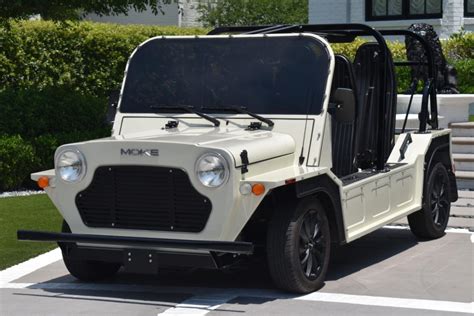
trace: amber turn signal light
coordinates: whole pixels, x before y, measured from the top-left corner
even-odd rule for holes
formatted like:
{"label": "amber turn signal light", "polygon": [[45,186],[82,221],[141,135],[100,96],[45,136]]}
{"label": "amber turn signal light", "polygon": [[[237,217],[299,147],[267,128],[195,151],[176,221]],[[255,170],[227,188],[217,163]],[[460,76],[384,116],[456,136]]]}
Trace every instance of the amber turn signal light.
{"label": "amber turn signal light", "polygon": [[263,194],[265,191],[265,187],[264,185],[260,183],[257,183],[252,186],[252,193],[257,196]]}
{"label": "amber turn signal light", "polygon": [[41,176],[43,177],[40,177],[37,181],[38,186],[42,189],[46,188],[49,184],[49,178],[45,176]]}

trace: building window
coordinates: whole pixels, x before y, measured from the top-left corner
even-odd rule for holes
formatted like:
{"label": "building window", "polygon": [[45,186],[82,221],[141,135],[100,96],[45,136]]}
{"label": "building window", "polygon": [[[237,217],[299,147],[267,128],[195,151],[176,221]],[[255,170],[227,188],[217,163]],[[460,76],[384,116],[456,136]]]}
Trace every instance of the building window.
{"label": "building window", "polygon": [[[442,18],[442,0],[366,0],[366,21],[383,20],[394,20],[415,19]],[[474,7],[474,0],[465,0],[466,4],[465,3],[466,8],[470,7]],[[467,14],[467,9],[465,11]]]}
{"label": "building window", "polygon": [[464,15],[467,17],[474,17],[474,0],[464,0]]}

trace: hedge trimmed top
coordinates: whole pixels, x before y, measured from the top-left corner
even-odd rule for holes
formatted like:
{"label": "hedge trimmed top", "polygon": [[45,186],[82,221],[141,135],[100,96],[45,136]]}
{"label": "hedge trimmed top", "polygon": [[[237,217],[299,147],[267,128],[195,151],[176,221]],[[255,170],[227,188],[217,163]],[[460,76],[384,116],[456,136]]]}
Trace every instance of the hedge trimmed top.
{"label": "hedge trimmed top", "polygon": [[[135,25],[122,25],[87,22],[74,22],[57,23],[42,21],[24,21],[12,24],[11,30],[0,29],[0,91],[9,88],[27,88],[32,87],[39,89],[50,86],[69,86],[85,94],[91,94],[97,96],[106,96],[110,90],[116,89],[120,86],[126,62],[130,54],[137,45],[150,37],[162,35],[187,35],[206,34],[208,30],[203,28],[187,28]],[[467,58],[469,64],[468,71],[473,67],[474,49],[474,34],[470,33],[455,36],[451,39],[444,42],[445,54],[456,67],[459,61],[464,62],[460,68],[460,88],[466,92],[473,92],[474,88],[470,86],[473,78],[467,74],[463,74]],[[347,45],[335,45],[336,50],[350,56],[354,54],[355,50],[360,42]],[[396,42],[389,45],[395,58],[405,58],[404,45]]]}
{"label": "hedge trimmed top", "polygon": [[106,96],[110,90],[117,89],[121,83],[125,66],[129,56],[136,46],[150,37],[162,35],[186,35],[205,34],[207,30],[200,28],[186,28],[155,26],[129,25],[121,25],[87,22],[76,22],[58,23],[42,21],[25,21],[12,24],[11,30],[0,29],[0,89],[12,88],[26,88],[33,87],[39,89],[50,86],[69,86],[88,94],[99,96]]}

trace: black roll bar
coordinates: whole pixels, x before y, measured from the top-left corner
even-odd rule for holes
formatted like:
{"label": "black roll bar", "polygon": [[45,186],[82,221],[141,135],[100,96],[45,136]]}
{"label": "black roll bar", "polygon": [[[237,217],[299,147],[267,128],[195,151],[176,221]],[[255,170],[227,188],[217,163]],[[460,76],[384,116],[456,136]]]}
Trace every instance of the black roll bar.
{"label": "black roll bar", "polygon": [[[207,34],[214,35],[228,33],[266,34],[273,33],[301,33],[305,32],[314,33],[323,33],[329,36],[339,36],[339,41],[341,35],[347,36],[347,41],[352,41],[356,32],[368,36],[372,36],[378,43],[380,48],[380,52],[379,56],[382,67],[380,68],[381,74],[381,78],[385,78],[388,71],[388,67],[387,63],[389,51],[384,38],[381,33],[369,26],[364,24],[309,24],[307,25],[283,25],[272,28],[271,26],[249,26],[227,27],[218,27]],[[393,109],[386,109],[387,105],[385,101],[385,94],[381,93],[376,103],[381,104],[385,107],[380,111],[378,111],[377,130],[385,131],[381,135],[389,135],[388,131],[389,125],[388,120],[386,120],[385,113],[391,113]],[[390,149],[389,147],[391,142],[383,137],[377,137],[377,154],[376,165],[378,170],[385,170],[385,157]],[[386,91],[387,84],[384,80],[381,84],[382,91]]]}
{"label": "black roll bar", "polygon": [[259,26],[224,26],[215,28],[209,32],[208,33],[207,35],[218,35],[226,33],[248,33],[256,31],[263,30],[276,27],[281,27],[281,25],[263,25]]}
{"label": "black roll bar", "polygon": [[[394,66],[424,65],[428,66],[428,88],[424,93],[429,93],[429,99],[427,95],[422,100],[422,108],[419,117],[420,121],[419,132],[425,132],[427,123],[434,129],[438,128],[438,113],[435,87],[436,85],[436,71],[433,54],[431,48],[424,38],[417,34],[409,30],[377,30],[367,25],[363,24],[347,23],[349,24],[318,24],[296,25],[277,25],[222,27],[215,28],[208,33],[208,35],[215,35],[229,33],[258,34],[283,33],[301,33],[306,32],[313,33],[324,36],[329,42],[351,42],[358,36],[371,36],[378,42],[380,49],[379,57],[383,66],[380,70],[382,78],[385,78],[388,71],[388,62],[389,50],[385,40],[385,36],[399,36],[412,37],[421,43],[426,53],[427,59],[427,63],[419,63],[414,61],[394,62]],[[378,112],[377,125],[377,130],[383,131],[384,137],[378,137],[377,142],[377,158],[376,165],[378,170],[383,170],[385,167],[385,156],[389,151],[390,141],[385,137],[392,134],[388,130],[390,127],[389,121],[384,114],[393,112],[393,108],[394,104],[390,109],[385,100],[385,94],[381,93],[376,103],[381,104],[385,107]],[[386,91],[387,87],[387,83],[383,80],[381,91]],[[431,106],[431,119],[429,118],[428,111],[428,98]]]}
{"label": "black roll bar", "polygon": [[[416,33],[412,31],[408,30],[391,30],[381,30],[380,33],[385,36],[400,36],[411,37],[418,41],[423,47],[427,58],[428,74],[428,80],[430,81],[429,98],[431,114],[431,118],[429,118],[429,123],[433,129],[438,129],[438,109],[437,105],[436,84],[437,77],[436,72],[437,71],[433,54],[431,47],[427,41],[423,37]],[[423,98],[421,107],[422,107],[421,111],[428,114],[428,98]],[[427,121],[424,122],[420,121],[420,125],[419,132],[426,132],[426,125]],[[408,63],[413,64],[424,64],[411,61],[408,61]],[[429,116],[422,116],[427,119]]]}
{"label": "black roll bar", "polygon": [[415,94],[418,83],[418,80],[416,79],[411,82],[409,90],[410,92],[410,97],[406,112],[406,115],[403,124],[402,128],[401,133],[404,133],[406,128],[406,126],[412,103],[414,95]]}
{"label": "black roll bar", "polygon": [[387,36],[400,36],[411,37],[421,43],[423,47],[426,54],[427,58],[429,77],[435,79],[435,67],[433,54],[431,50],[431,48],[429,44],[423,37],[416,33],[412,31],[408,30],[381,30],[379,31],[382,35]]}
{"label": "black roll bar", "polygon": [[426,63],[422,62],[410,61],[394,61],[394,65],[397,66],[411,66],[420,65],[429,66],[429,64],[427,61]]}
{"label": "black roll bar", "polygon": [[259,34],[264,33],[277,29],[287,26],[288,25],[274,25],[272,26],[266,27],[262,29],[259,29],[251,31],[245,32],[245,34]]}
{"label": "black roll bar", "polygon": [[422,105],[421,110],[418,116],[419,116],[420,125],[419,128],[419,132],[423,132],[426,131],[426,125],[429,119],[428,106],[427,108],[428,100],[434,89],[433,80],[429,79],[425,81],[422,94]]}

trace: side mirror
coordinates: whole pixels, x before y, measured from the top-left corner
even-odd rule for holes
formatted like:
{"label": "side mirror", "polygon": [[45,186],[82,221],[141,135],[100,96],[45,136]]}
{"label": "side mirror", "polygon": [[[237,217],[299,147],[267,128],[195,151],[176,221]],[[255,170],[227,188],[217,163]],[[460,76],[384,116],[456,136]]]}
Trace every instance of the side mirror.
{"label": "side mirror", "polygon": [[337,88],[333,95],[329,106],[328,111],[333,116],[336,121],[343,123],[349,123],[354,121],[356,115],[355,110],[355,95],[353,90],[348,88]]}
{"label": "side mirror", "polygon": [[120,90],[114,90],[109,93],[108,104],[108,109],[106,115],[106,120],[107,124],[112,125],[114,122],[115,117],[117,110],[120,94]]}

